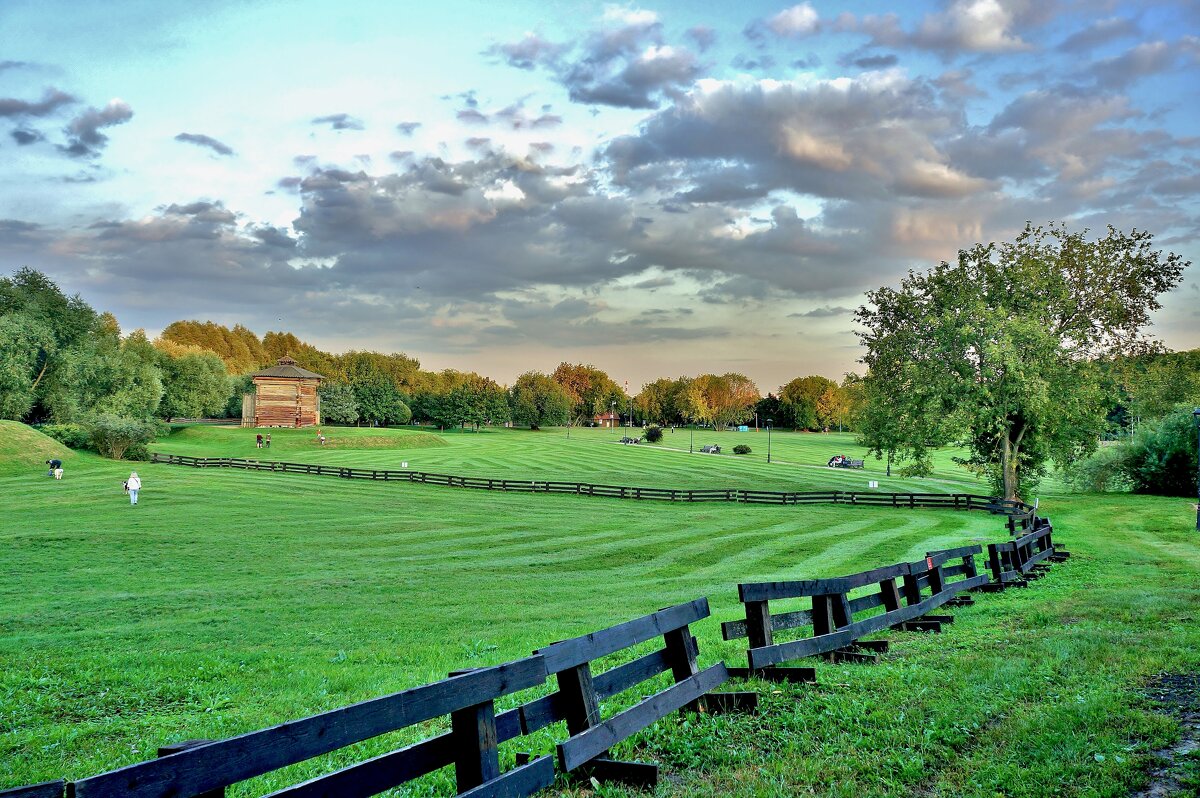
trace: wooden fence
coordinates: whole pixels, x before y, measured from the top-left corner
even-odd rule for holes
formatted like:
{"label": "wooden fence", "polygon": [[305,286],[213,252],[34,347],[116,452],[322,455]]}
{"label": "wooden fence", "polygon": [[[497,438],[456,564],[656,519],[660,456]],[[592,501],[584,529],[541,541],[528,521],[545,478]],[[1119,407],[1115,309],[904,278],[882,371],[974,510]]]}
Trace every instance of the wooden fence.
{"label": "wooden fence", "polygon": [[[722,624],[723,639],[749,638],[747,674],[775,680],[813,680],[813,669],[776,669],[782,663],[816,655],[827,655],[835,659],[875,659],[874,655],[862,652],[863,647],[876,652],[886,650],[886,643],[861,640],[865,636],[890,628],[936,630],[952,616],[929,616],[930,611],[948,603],[960,593],[989,583],[989,575],[977,573],[974,557],[982,552],[981,545],[930,553],[923,560],[895,564],[837,578],[739,584],[739,596],[745,608],[745,620]],[[808,599],[812,608],[771,615],[770,601]],[[811,626],[812,636],[776,644],[774,632]],[[852,598],[850,595],[867,587],[870,591]],[[897,578],[903,580],[902,590],[897,584]],[[957,559],[962,562],[947,565]]]}
{"label": "wooden fence", "polygon": [[[453,674],[444,680],[219,741],[196,740],[161,748],[159,757],[70,783],[56,781],[0,792],[3,798],[190,798],[219,798],[229,786],[379,736],[449,715],[450,731],[271,793],[269,798],[366,798],[448,766],[453,766],[459,798],[519,798],[550,786],[555,780],[554,757],[516,753],[517,766],[502,773],[498,746],[565,720],[568,736],[556,749],[563,773],[579,772],[588,778],[651,786],[657,782],[658,765],[610,760],[607,749],[676,711],[752,710],[758,705],[756,693],[713,693],[731,677],[723,661],[701,670],[698,665],[698,645],[688,626],[709,616],[708,600],[704,597],[586,635],[554,643],[523,659]],[[607,718],[601,718],[601,703],[669,670],[674,684]],[[596,674],[591,671],[594,661],[662,636],[663,647]],[[498,698],[543,685],[549,676],[556,677],[557,691],[497,714],[494,703]]]}
{"label": "wooden fence", "polygon": [[988,512],[1007,516],[1013,529],[1025,529],[1033,522],[1035,507],[1022,502],[972,494],[894,493],[841,491],[788,492],[726,488],[708,489],[687,489],[621,486],[562,481],[501,479],[440,474],[411,470],[375,469],[223,457],[195,457],[183,455],[152,453],[151,462],[202,468],[226,468],[383,481],[399,481],[420,484],[506,492],[564,494],[643,500],[682,502],[737,502],[741,503],[791,505],[828,503],[899,508],[934,508]]}
{"label": "wooden fence", "polygon": [[1048,518],[1034,516],[1031,525],[1032,529],[1012,540],[988,545],[989,567],[992,573],[993,585],[1001,587],[1010,584],[1023,584],[1028,580],[1040,578],[1041,573],[1050,562],[1060,562],[1070,557],[1070,553],[1053,542],[1053,526]]}

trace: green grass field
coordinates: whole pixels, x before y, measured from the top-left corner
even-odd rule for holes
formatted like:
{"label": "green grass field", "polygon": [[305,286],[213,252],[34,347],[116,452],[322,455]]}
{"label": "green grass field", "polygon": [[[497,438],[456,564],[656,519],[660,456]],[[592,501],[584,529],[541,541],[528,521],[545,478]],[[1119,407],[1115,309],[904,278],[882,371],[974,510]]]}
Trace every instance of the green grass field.
{"label": "green grass field", "polygon": [[[0,541],[5,566],[0,595],[0,788],[55,778],[77,778],[150,757],[157,745],[182,739],[227,736],[440,678],[452,669],[503,662],[544,644],[708,594],[716,618],[695,626],[703,660],[744,664],[744,647],[720,641],[717,621],[738,618],[737,581],[836,575],[918,556],[928,549],[1003,537],[1001,520],[985,514],[814,506],[681,505],[566,496],[497,494],[408,484],[137,464],[145,484],[139,507],[130,507],[120,487],[131,466],[72,452],[62,483],[38,470],[55,444],[19,425],[1,423],[0,488],[7,499]],[[892,633],[893,649],[879,666],[819,665],[819,687],[757,685],[764,708],[758,715],[670,718],[615,749],[617,756],[661,761],[667,772],[661,795],[984,796],[1123,796],[1142,781],[1150,752],[1170,741],[1178,728],[1141,698],[1140,687],[1154,673],[1200,671],[1200,552],[1189,502],[1147,497],[1046,495],[1042,505],[1074,558],[1028,589],[982,596],[939,636]],[[854,453],[849,436],[773,434],[771,465],[765,464],[765,433],[705,434],[704,443],[753,440],[749,457],[687,455],[687,431],[668,434],[662,447],[620,447],[605,431],[449,432],[331,429],[323,450],[310,432],[272,431],[272,450],[259,453],[250,430],[196,427],[180,430],[154,448],[179,453],[398,467],[472,475],[671,486],[860,487],[883,472],[874,460],[866,473],[827,470],[822,464],[834,452]],[[401,733],[246,784],[230,794],[255,795],[414,738]],[[932,480],[880,480],[883,490],[984,491],[943,454]],[[405,795],[450,795],[453,780],[443,773],[418,781]],[[553,729],[505,748],[550,751],[561,730]]]}

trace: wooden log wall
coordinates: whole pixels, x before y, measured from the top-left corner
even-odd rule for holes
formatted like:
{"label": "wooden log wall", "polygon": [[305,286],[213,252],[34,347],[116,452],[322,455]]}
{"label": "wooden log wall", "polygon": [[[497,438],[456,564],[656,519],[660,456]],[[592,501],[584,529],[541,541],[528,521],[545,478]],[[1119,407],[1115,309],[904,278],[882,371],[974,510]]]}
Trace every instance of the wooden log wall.
{"label": "wooden log wall", "polygon": [[256,427],[300,427],[313,426],[319,423],[319,408],[317,390],[320,380],[277,377],[255,377],[253,381],[255,385],[254,422]]}

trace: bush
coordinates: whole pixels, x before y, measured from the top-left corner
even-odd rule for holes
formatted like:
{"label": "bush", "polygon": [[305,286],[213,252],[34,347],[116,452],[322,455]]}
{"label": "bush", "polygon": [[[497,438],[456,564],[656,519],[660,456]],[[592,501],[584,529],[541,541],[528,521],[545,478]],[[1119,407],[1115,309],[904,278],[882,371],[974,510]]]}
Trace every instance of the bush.
{"label": "bush", "polygon": [[39,431],[70,448],[80,450],[90,448],[90,437],[87,429],[78,424],[70,423],[62,424],[48,424],[37,427]]}
{"label": "bush", "polygon": [[142,420],[107,414],[102,414],[90,417],[85,424],[92,447],[103,456],[113,459],[148,459],[147,445],[170,427],[154,420]]}
{"label": "bush", "polygon": [[1089,457],[1072,465],[1066,475],[1071,486],[1077,490],[1088,492],[1118,492],[1131,490],[1134,485],[1127,472],[1127,446],[1103,446]]}
{"label": "bush", "polygon": [[733,453],[738,455],[742,455],[751,453],[751,447],[745,444],[738,444],[733,447]]}
{"label": "bush", "polygon": [[651,443],[656,443],[662,440],[663,434],[662,428],[657,425],[651,425],[646,427],[644,436],[646,440]]}
{"label": "bush", "polygon": [[1178,408],[1153,425],[1146,424],[1128,445],[1122,446],[1126,473],[1135,492],[1171,496],[1195,496],[1197,492],[1197,435],[1190,405]]}

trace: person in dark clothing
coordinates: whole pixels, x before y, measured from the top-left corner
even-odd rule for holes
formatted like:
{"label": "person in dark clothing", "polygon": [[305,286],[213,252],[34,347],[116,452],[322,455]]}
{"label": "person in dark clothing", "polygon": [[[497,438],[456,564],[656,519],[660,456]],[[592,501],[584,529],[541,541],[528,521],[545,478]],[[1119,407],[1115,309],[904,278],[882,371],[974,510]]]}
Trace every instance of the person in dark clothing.
{"label": "person in dark clothing", "polygon": [[46,461],[48,468],[48,476],[54,476],[55,471],[62,468],[62,461],[59,459],[51,459]]}

